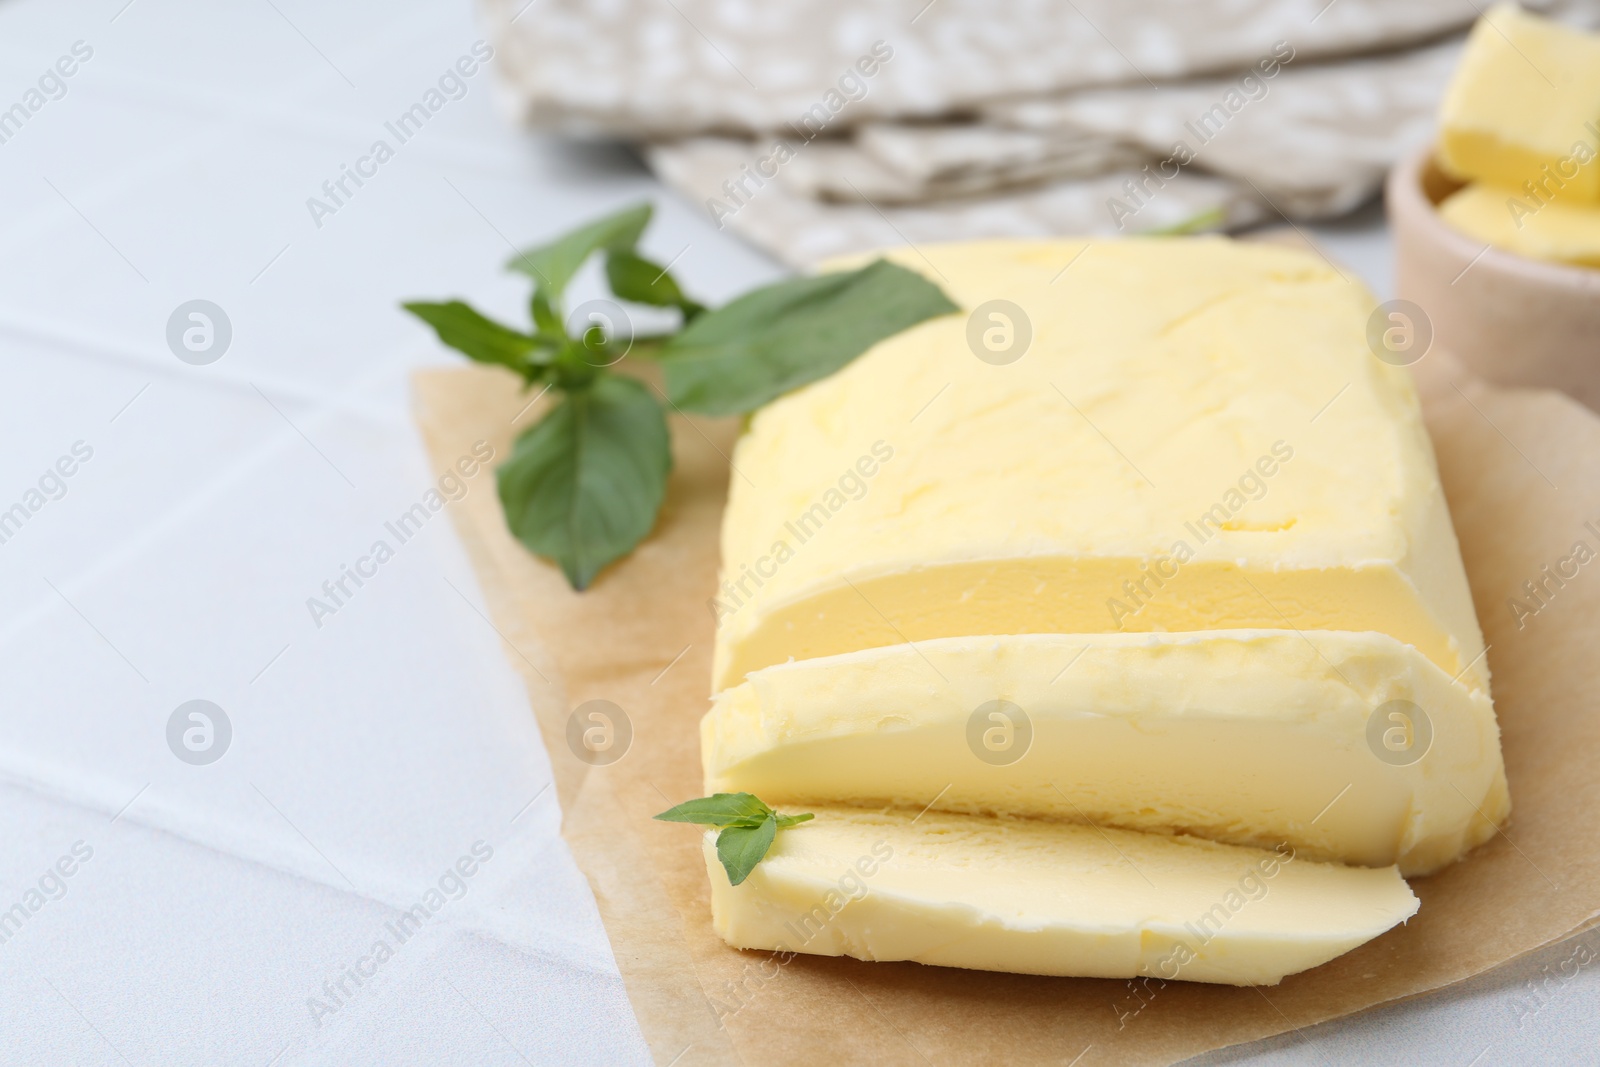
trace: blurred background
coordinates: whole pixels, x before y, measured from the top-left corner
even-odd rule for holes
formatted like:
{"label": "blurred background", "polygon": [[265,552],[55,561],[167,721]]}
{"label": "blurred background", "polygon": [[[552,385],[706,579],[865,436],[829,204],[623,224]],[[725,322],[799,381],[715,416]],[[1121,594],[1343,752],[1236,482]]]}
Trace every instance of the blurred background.
{"label": "blurred background", "polygon": [[[884,245],[971,237],[1294,227],[1391,296],[1390,239],[1376,194],[1387,167],[1424,142],[1466,28],[1481,12],[1470,0],[1219,0],[1209,3],[634,0],[403,0],[184,2],[174,0],[0,2],[0,263],[0,435],[0,836],[0,1062],[20,1064],[649,1063],[587,885],[560,840],[547,754],[449,520],[432,521],[326,617],[306,607],[435,483],[409,415],[408,373],[453,358],[397,303],[450,294],[520,322],[527,286],[500,269],[509,253],[642,196],[658,204],[644,250],[709,304],[835,254]],[[1592,975],[1552,986],[1547,977],[1575,952],[1569,943],[1443,994],[1206,1059],[1215,1063],[1408,1062],[1452,1064],[1591,1061],[1600,1038]],[[1581,26],[1600,24],[1600,3],[1533,4]],[[428,898],[431,920],[401,942],[387,924]],[[586,273],[574,300],[601,291]]]}

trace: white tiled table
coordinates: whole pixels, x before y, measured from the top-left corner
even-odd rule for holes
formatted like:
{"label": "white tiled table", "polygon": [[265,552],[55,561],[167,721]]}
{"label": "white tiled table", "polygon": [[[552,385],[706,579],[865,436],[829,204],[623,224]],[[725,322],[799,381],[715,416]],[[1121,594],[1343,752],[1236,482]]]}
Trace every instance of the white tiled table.
{"label": "white tiled table", "polygon": [[[435,519],[320,627],[305,605],[435,481],[407,413],[407,371],[449,357],[395,305],[400,298],[462,295],[508,317],[521,316],[526,286],[498,268],[510,249],[642,195],[661,205],[646,246],[713,302],[781,273],[611,150],[557,144],[513,131],[495,105],[493,71],[483,70],[331,214],[316,221],[306,206],[482,37],[465,0],[418,2],[2,0],[0,13],[0,110],[18,101],[78,41],[93,54],[0,148],[0,512],[18,502],[76,445],[92,452],[0,548],[0,909],[38,904],[0,946],[0,1061],[9,1064],[248,1064],[623,1063],[648,1061],[587,887],[558,836],[546,754],[449,522]],[[1418,1061],[1485,1064],[1596,1049],[1595,984],[1585,972],[1519,1030],[1512,1002],[1522,971],[1453,994],[1217,1058],[1219,1062]],[[223,308],[234,336],[219,362],[190,366],[167,348],[167,319],[180,304],[199,297]],[[233,727],[227,754],[209,766],[184,763],[167,747],[168,716],[191,699],[215,701]],[[1318,234],[1384,292],[1388,246],[1379,220]],[[403,945],[385,928],[479,844],[493,856],[445,882],[456,896]],[[368,956],[378,938],[399,946],[381,963]]]}

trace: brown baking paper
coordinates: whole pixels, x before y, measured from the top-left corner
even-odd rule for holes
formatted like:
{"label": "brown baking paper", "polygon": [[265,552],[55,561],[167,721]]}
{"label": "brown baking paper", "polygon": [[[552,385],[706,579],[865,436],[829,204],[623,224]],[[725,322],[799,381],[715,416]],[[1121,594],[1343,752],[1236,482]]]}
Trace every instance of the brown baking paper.
{"label": "brown baking paper", "polygon": [[[702,792],[697,723],[707,706],[718,537],[736,421],[672,418],[675,465],[659,527],[641,547],[581,594],[509,537],[494,493],[471,494],[452,509],[512,663],[522,672],[554,767],[566,838],[594,893],[643,1034],[661,1064],[971,1063],[1161,1064],[1330,1019],[1459,981],[1594,924],[1600,907],[1600,722],[1591,700],[1600,640],[1600,561],[1586,565],[1531,617],[1507,606],[1544,567],[1570,555],[1577,540],[1600,549],[1600,419],[1557,393],[1487,389],[1435,352],[1417,367],[1428,419],[1486,638],[1514,808],[1508,830],[1441,874],[1411,882],[1422,906],[1413,921],[1332,962],[1262,990],[1177,982],[1140,988],[1115,980],[1047,978],[799,955],[780,967],[774,955],[730,949],[713,933],[698,829],[652,822],[652,814]],[[506,457],[515,433],[539,415],[510,373],[477,367],[420,373],[414,381],[418,416],[435,464],[442,469],[482,438]],[[614,764],[589,767],[568,747],[568,716],[579,703],[597,698],[615,702],[632,721],[632,747]]]}

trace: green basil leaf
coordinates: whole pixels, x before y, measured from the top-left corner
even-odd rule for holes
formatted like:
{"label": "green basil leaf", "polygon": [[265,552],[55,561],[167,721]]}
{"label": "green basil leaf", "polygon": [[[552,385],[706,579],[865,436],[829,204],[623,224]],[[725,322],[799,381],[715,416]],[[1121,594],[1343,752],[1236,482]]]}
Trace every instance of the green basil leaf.
{"label": "green basil leaf", "polygon": [[632,302],[661,307],[678,307],[683,313],[685,322],[705,310],[703,306],[685,296],[677,282],[664,268],[632,251],[609,252],[606,259],[606,270],[609,287],[615,296]]}
{"label": "green basil leaf", "polygon": [[699,315],[667,344],[662,354],[668,395],[680,408],[712,415],[745,413],[786,392],[837,371],[879,341],[930,318],[959,310],[938,287],[918,274],[882,259],[860,269],[790,280],[753,291],[716,310]]}
{"label": "green basil leaf", "polygon": [[721,830],[717,839],[717,852],[732,885],[739,886],[769,850],[774,840],[778,826],[776,818],[770,814],[756,826],[732,825]]}
{"label": "green basil leaf", "polygon": [[549,299],[541,288],[536,286],[530,298],[530,309],[537,336],[565,343],[566,337],[565,326]]}
{"label": "green basil leaf", "polygon": [[590,255],[597,251],[630,251],[637,243],[652,215],[652,204],[643,202],[587,224],[548,243],[519,252],[507,264],[507,268],[531,275],[552,302],[558,300],[573,277]]}
{"label": "green basil leaf", "polygon": [[657,816],[663,822],[697,822],[702,825],[758,824],[774,811],[752,793],[713,793],[708,797],[700,797],[667,809]]}
{"label": "green basil leaf", "polygon": [[777,831],[813,819],[814,814],[784,815],[776,812],[754,795],[747,793],[721,793],[681,803],[653,817],[659,820],[722,827],[716,841],[718,854],[732,885],[740,885],[769,850]]}
{"label": "green basil leaf", "polygon": [[1141,231],[1138,236],[1177,236],[1190,235],[1222,228],[1227,220],[1227,213],[1224,207],[1215,206],[1168,226]]}
{"label": "green basil leaf", "polygon": [[733,825],[757,825],[768,816],[774,814],[771,808],[751,793],[719,793],[713,795],[684,802],[653,817],[658,820],[714,826]]}
{"label": "green basil leaf", "polygon": [[568,394],[517,441],[509,459],[497,470],[499,496],[511,531],[530,550],[559,564],[575,589],[585,589],[603,567],[630,552],[652,529],[663,497],[671,462],[669,435],[661,406],[647,388],[633,379],[609,373]]}
{"label": "green basil leaf", "polygon": [[527,377],[535,376],[537,372],[529,356],[540,345],[536,338],[511,329],[489,319],[461,301],[450,301],[445,303],[407,302],[401,306],[431,326],[443,343],[464,353],[475,361],[505,366]]}

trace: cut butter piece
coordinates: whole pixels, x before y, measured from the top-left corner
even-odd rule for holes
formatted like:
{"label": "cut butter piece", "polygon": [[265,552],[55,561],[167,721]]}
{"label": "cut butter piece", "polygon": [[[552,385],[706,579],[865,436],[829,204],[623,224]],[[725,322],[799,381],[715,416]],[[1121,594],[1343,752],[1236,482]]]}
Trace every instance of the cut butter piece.
{"label": "cut butter piece", "polygon": [[1514,4],[1499,4],[1477,21],[1441,106],[1438,163],[1457,178],[1489,182],[1527,196],[1526,182],[1542,196],[1594,203],[1600,199],[1600,38],[1525,12]]}
{"label": "cut butter piece", "polygon": [[1508,815],[1509,803],[1493,707],[1485,692],[1457,683],[1415,650],[1382,633],[1223,631],[1177,634],[1022,635],[945,638],[769,667],[719,695],[701,725],[706,792],[750,792],[785,810],[816,803],[1033,815],[1147,831],[1178,831],[1232,843],[1268,847],[1285,841],[1308,857],[1372,866],[1398,865],[1406,875],[1432,872],[1488,838]]}
{"label": "cut butter piece", "polygon": [[1487,688],[1483,642],[1409,371],[1376,358],[1366,339],[1375,299],[1319,257],[1299,250],[1219,239],[1159,238],[1118,241],[990,241],[887,252],[886,257],[935,281],[967,312],[931,320],[881,342],[837,373],[784,396],[757,412],[738,444],[722,536],[722,584],[709,605],[717,621],[713,690],[737,684],[751,671],[783,662],[962,635],[1281,628],[1386,632],[1474,687]]}
{"label": "cut butter piece", "polygon": [[1058,976],[1173,979],[1239,985],[1271,984],[1345,953],[1411,917],[1419,904],[1395,869],[1354,868],[1313,862],[1286,846],[1270,851],[1175,837],[1047,822],[929,812],[922,815],[818,809],[816,819],[779,833],[770,852],[741,885],[732,887],[716,855],[714,830],[703,837],[715,931],[734,947]]}
{"label": "cut butter piece", "polygon": [[1600,202],[1585,205],[1556,200],[1539,206],[1521,194],[1476,182],[1450,196],[1439,207],[1440,216],[1451,226],[1474,239],[1526,257],[1600,268]]}

